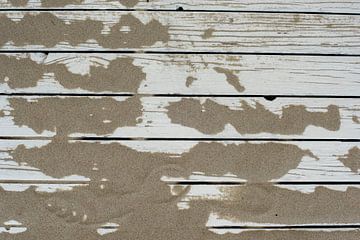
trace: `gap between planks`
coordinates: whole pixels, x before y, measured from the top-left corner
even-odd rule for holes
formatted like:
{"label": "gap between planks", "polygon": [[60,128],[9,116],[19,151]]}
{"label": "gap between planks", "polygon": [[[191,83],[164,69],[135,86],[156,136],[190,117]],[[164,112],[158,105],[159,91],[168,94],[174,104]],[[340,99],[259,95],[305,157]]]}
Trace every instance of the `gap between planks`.
{"label": "gap between planks", "polygon": [[176,9],[166,9],[168,10],[162,9],[128,9],[124,8],[114,9],[96,9],[74,8],[68,8],[70,9],[62,8],[34,8],[30,9],[22,8],[6,8],[0,9],[0,13],[5,12],[3,13],[10,12],[31,12],[35,11],[50,12],[56,11],[61,12],[69,11],[78,12],[104,12],[108,11],[115,12],[170,12],[178,12],[201,13],[254,13],[273,14],[271,13],[280,14],[295,14],[329,15],[352,16],[359,16],[360,13],[338,12],[329,12],[313,11],[315,12],[309,11],[269,11],[253,10],[255,11],[247,10],[204,10],[186,9],[182,9],[180,7]]}
{"label": "gap between planks", "polygon": [[[260,185],[258,186],[264,185],[285,186],[309,186],[313,185],[342,186],[350,186],[360,185],[360,181],[275,181],[260,183],[250,183],[242,181],[234,180],[229,181],[219,180],[221,181],[213,180],[206,181],[188,180],[179,181],[169,180],[163,180],[164,183],[171,185],[177,185],[182,186],[186,185],[201,186],[217,186],[215,185],[224,186],[229,186]],[[17,184],[40,185],[48,185],[55,184],[66,185],[70,185],[85,186],[94,181],[88,180],[63,180],[59,179],[49,180],[26,180],[4,179],[0,179],[0,185],[3,184],[17,185]]]}
{"label": "gap between planks", "polygon": [[311,2],[304,0],[297,1],[297,4],[287,3],[280,0],[265,1],[260,2],[251,0],[244,0],[240,2],[235,0],[231,1],[218,1],[204,0],[200,1],[188,0],[153,0],[150,2],[146,0],[134,1],[130,4],[122,4],[118,1],[91,0],[80,4],[66,4],[58,6],[53,6],[50,2],[50,6],[44,6],[38,1],[29,1],[28,3],[21,6],[14,6],[7,0],[0,0],[0,8],[3,10],[18,10],[22,9],[31,11],[37,9],[55,9],[72,10],[74,9],[95,11],[99,9],[107,10],[105,9],[114,10],[121,9],[130,11],[135,10],[166,11],[173,11],[177,10],[190,11],[216,11],[235,12],[248,11],[271,12],[287,12],[291,11],[298,12],[305,12],[314,13],[318,12],[323,13],[358,14],[360,11],[360,4],[355,0],[342,1],[338,0],[329,2],[329,1],[316,0]]}
{"label": "gap between planks", "polygon": [[360,54],[355,54],[317,53],[288,52],[248,52],[230,51],[232,52],[224,51],[168,51],[140,50],[79,50],[76,49],[72,50],[61,50],[43,49],[45,50],[37,49],[33,49],[29,50],[25,49],[0,49],[0,54],[7,53],[42,53],[46,54],[53,53],[98,53],[119,54],[130,54],[128,55],[137,54],[158,54],[162,55],[164,54],[175,55],[179,54],[188,55],[196,54],[211,55],[253,55],[258,56],[256,55],[263,56],[311,56],[318,57],[316,56],[323,57],[321,56],[328,57],[360,57]]}
{"label": "gap between planks", "polygon": [[[98,141],[151,141],[179,141],[183,142],[192,141],[211,141],[215,142],[228,141],[232,141],[236,142],[240,141],[267,142],[265,141],[278,142],[313,142],[356,142],[360,142],[360,139],[356,138],[352,139],[353,138],[327,138],[329,139],[323,138],[270,138],[243,138],[239,137],[229,138],[224,137],[222,138],[200,137],[179,138],[163,137],[104,137],[91,137],[93,136],[85,137],[72,137],[70,136],[66,138],[69,140]],[[0,140],[53,140],[55,136],[18,136],[4,135],[0,136]]]}

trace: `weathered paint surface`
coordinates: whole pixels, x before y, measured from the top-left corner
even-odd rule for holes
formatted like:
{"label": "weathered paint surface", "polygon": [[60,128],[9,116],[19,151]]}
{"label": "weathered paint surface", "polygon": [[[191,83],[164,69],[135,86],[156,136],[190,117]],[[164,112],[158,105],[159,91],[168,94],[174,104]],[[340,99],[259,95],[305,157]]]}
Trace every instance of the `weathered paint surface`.
{"label": "weathered paint surface", "polygon": [[[350,188],[345,192],[328,190],[320,187],[312,194],[299,193],[273,186],[248,186],[225,188],[226,198],[219,200],[213,200],[199,199],[191,201],[189,209],[179,210],[177,206],[181,193],[178,197],[170,195],[166,185],[150,181],[148,185],[139,191],[120,195],[105,190],[96,190],[89,187],[78,188],[70,192],[44,193],[36,193],[33,189],[29,189],[24,192],[11,192],[1,191],[2,199],[9,199],[1,203],[2,219],[16,218],[30,229],[24,233],[13,235],[21,240],[34,235],[42,239],[47,235],[59,239],[65,236],[74,238],[84,236],[94,239],[99,238],[95,231],[103,221],[109,221],[117,223],[121,226],[116,232],[106,235],[100,239],[113,239],[125,237],[131,239],[149,236],[153,239],[166,239],[170,236],[174,239],[180,239],[184,236],[188,236],[192,239],[200,239],[204,237],[212,239],[223,239],[224,236],[212,233],[205,227],[209,214],[214,211],[227,218],[249,221],[284,223],[322,223],[336,220],[345,223],[359,222],[359,215],[356,200],[359,196],[359,189]],[[314,236],[325,238],[328,235],[314,232]],[[233,235],[232,238],[239,239],[239,235]],[[353,237],[357,236],[359,232],[355,231]],[[44,225],[35,223],[45,221]],[[275,237],[283,236],[279,232]],[[15,213],[21,209],[22,214]],[[52,223],[52,227],[48,228],[49,223]],[[187,193],[186,187],[182,192]],[[156,195],[152,194],[156,188]],[[293,214],[299,217],[294,219]],[[328,204],[323,204],[325,200]],[[289,200],[294,199],[291,203]],[[282,233],[286,235],[290,233]]]}
{"label": "weathered paint surface", "polygon": [[49,73],[53,74],[55,79],[65,88],[70,89],[76,89],[78,88],[94,92],[103,92],[107,91],[116,92],[136,92],[140,85],[141,81],[145,80],[145,74],[141,68],[133,65],[133,59],[129,58],[118,58],[110,62],[107,67],[97,66],[89,66],[89,72],[85,75],[71,73],[66,65],[53,63],[47,64],[40,64],[30,59],[24,58],[17,59],[13,57],[4,56],[0,56],[0,60],[1,64],[0,69],[0,82],[6,83],[12,89],[36,87],[38,83],[42,78],[44,74]]}
{"label": "weathered paint surface", "polygon": [[[147,94],[232,95],[236,94],[247,95],[282,95],[285,91],[287,95],[333,96],[355,96],[357,92],[357,81],[360,71],[357,57],[292,56],[243,55],[223,54],[214,55],[204,54],[163,54],[83,53],[10,53],[0,55],[0,93],[29,93],[33,94],[46,93],[110,93],[117,94],[132,93]],[[219,73],[218,70],[226,71],[230,77],[223,73]],[[352,117],[356,122],[356,115]]]}
{"label": "weathered paint surface", "polygon": [[[356,14],[360,8],[359,3],[319,0],[300,0],[295,4],[277,0],[251,1],[137,0],[0,0],[0,8],[8,8],[0,14],[0,49],[10,52],[0,53],[0,95],[0,127],[0,239],[109,239],[172,239],[209,240],[248,239],[312,239],[317,240],[360,239],[359,200],[360,196],[359,105],[358,93],[360,17]],[[203,11],[166,11],[180,7],[186,10],[207,10]],[[107,9],[98,11],[70,11],[73,9]],[[32,11],[31,8],[46,9],[51,11]],[[9,11],[20,7],[28,11]]]}
{"label": "weathered paint surface", "polygon": [[278,115],[268,110],[260,103],[256,103],[255,108],[247,104],[244,100],[241,104],[242,110],[232,110],[227,107],[210,100],[206,100],[202,105],[198,100],[188,99],[184,99],[179,102],[171,103],[168,109],[168,113],[169,117],[173,123],[179,124],[195,128],[200,131],[207,134],[215,134],[223,131],[227,123],[232,124],[238,132],[245,134],[249,133],[251,134],[264,132],[278,134],[302,134],[308,125],[312,125],[324,128],[333,131],[339,130],[340,126],[340,116],[338,107],[334,105],[329,105],[326,112],[311,112],[307,111],[305,106],[298,106],[292,105],[282,108],[282,115]]}
{"label": "weathered paint surface", "polygon": [[[79,142],[71,143],[55,139],[52,143],[41,147],[28,149],[22,144],[11,152],[11,156],[17,163],[26,163],[41,170],[48,175],[59,178],[72,175],[81,175],[95,180],[105,178],[125,189],[135,187],[137,181],[142,182],[141,176],[146,176],[154,169],[164,166],[174,164],[179,165],[179,172],[177,177],[188,178],[193,172],[201,172],[209,176],[223,176],[230,173],[252,182],[266,182],[270,180],[280,178],[299,165],[300,161],[306,156],[315,159],[319,159],[311,151],[302,149],[295,145],[278,143],[251,144],[247,143],[238,145],[234,144],[224,145],[220,143],[200,143],[181,155],[175,154],[138,152],[128,147],[119,144],[83,143]],[[120,161],[117,156],[122,156]],[[79,155],[79,149],[81,149],[81,155]]]}
{"label": "weathered paint surface", "polygon": [[136,97],[132,97],[122,102],[120,102],[112,98],[103,98],[99,99],[79,97],[81,98],[42,98],[35,101],[31,101],[21,98],[9,100],[13,109],[10,113],[13,117],[15,124],[19,126],[28,126],[36,132],[41,133],[45,131],[54,131],[58,135],[68,135],[71,133],[83,132],[81,133],[109,134],[115,131],[118,127],[125,126],[132,126],[136,125],[138,119],[141,115],[141,106],[140,99]]}
{"label": "weathered paint surface", "polygon": [[[36,15],[27,14],[18,22],[13,21],[5,15],[0,15],[0,32],[2,32],[0,39],[0,46],[10,41],[17,46],[32,45],[39,44],[50,48],[61,42],[68,42],[74,46],[92,39],[96,40],[100,45],[106,48],[140,48],[143,46],[150,46],[158,41],[167,42],[169,38],[167,27],[164,26],[156,20],[152,20],[148,23],[144,24],[137,18],[130,14],[122,15],[118,22],[110,28],[109,34],[102,34],[102,30],[104,26],[103,22],[94,20],[87,19],[83,21],[78,21],[68,24],[51,13],[43,12]],[[45,39],[42,34],[46,30],[47,36]],[[122,27],[130,30],[123,31]]]}
{"label": "weathered paint surface", "polygon": [[[163,97],[141,97],[137,96],[127,97],[88,97],[84,96],[54,97],[0,97],[1,110],[5,113],[0,120],[4,124],[1,132],[3,136],[14,134],[15,129],[20,136],[53,136],[62,131],[66,136],[101,136],[124,137],[153,137],[168,138],[172,136],[191,138],[198,137],[214,137],[220,139],[224,137],[229,137],[233,138],[250,136],[256,138],[295,138],[324,139],[335,138],[352,139],[359,130],[358,124],[353,122],[351,117],[359,108],[358,99],[317,99],[317,100],[297,98],[278,98],[272,102],[262,98],[253,98],[219,97],[215,98]],[[74,124],[68,125],[69,118]],[[79,111],[78,106],[83,106]],[[4,126],[12,126],[10,129]]]}
{"label": "weathered paint surface", "polygon": [[[76,11],[66,11],[26,12],[17,11],[0,14],[0,48],[8,50],[74,50],[79,51],[98,50],[145,51],[175,52],[179,51],[194,52],[218,52],[229,53],[233,52],[256,53],[342,54],[355,55],[359,54],[360,48],[356,43],[360,35],[359,23],[360,19],[358,15],[305,14],[287,13],[282,14],[272,13],[227,13],[199,12],[165,12],[135,11],[130,13],[125,11],[106,12],[102,11],[85,11],[79,16]],[[204,39],[204,30],[210,28],[215,29],[210,37]],[[43,39],[43,32],[47,32],[47,37]]]}
{"label": "weathered paint surface", "polygon": [[350,168],[353,172],[357,173],[360,169],[360,149],[356,147],[355,147],[351,149],[350,149],[348,153],[345,156],[337,158],[347,167]]}
{"label": "weathered paint surface", "polygon": [[[41,0],[41,6],[45,8],[62,7],[64,7],[68,5],[79,5],[84,3],[86,1],[84,0]],[[29,4],[29,0],[9,0],[9,1],[13,6],[18,7],[25,7]],[[127,7],[133,7],[140,1],[138,0],[118,0],[118,2]]]}

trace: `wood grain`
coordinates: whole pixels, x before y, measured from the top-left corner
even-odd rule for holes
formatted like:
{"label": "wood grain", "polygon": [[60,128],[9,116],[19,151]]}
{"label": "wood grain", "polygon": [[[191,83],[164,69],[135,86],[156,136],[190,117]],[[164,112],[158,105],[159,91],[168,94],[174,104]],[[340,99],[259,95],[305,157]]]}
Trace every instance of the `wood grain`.
{"label": "wood grain", "polygon": [[185,0],[0,0],[0,115],[0,238],[13,240],[44,239],[130,239],[289,240],[356,240],[360,238],[360,216],[358,200],[360,196],[360,129],[359,68],[360,44],[360,1],[296,0],[241,0]]}
{"label": "wood grain", "polygon": [[[160,217],[153,217],[154,224],[159,224],[166,220],[181,219],[185,216],[191,216],[193,212],[200,213],[189,222],[183,222],[182,230],[189,231],[191,227],[196,228],[201,235],[202,231],[209,228],[231,228],[226,231],[222,229],[222,233],[233,230],[237,227],[241,229],[264,228],[293,228],[297,227],[303,230],[308,230],[318,228],[334,227],[343,230],[355,228],[359,221],[358,210],[356,200],[360,191],[359,186],[348,185],[341,189],[335,189],[327,185],[315,185],[308,185],[313,189],[305,193],[296,186],[260,185],[224,186],[195,185],[188,188],[186,194],[180,195],[179,202],[167,201],[155,206],[151,213],[158,213]],[[18,196],[14,201],[15,205],[24,198],[29,197],[28,201],[33,205],[35,203],[44,219],[57,219],[58,223],[70,228],[82,228],[71,222],[65,222],[66,216],[57,215],[43,207],[49,202],[54,203],[57,198],[63,207],[73,207],[77,211],[81,210],[79,206],[86,207],[89,203],[85,197],[92,197],[96,204],[95,209],[87,209],[87,215],[98,215],[99,220],[93,223],[82,223],[89,233],[92,228],[98,228],[105,225],[106,221],[102,221],[105,213],[101,211],[107,208],[119,207],[127,194],[121,194],[114,192],[97,193],[84,186],[75,188],[71,191],[41,193],[28,189],[20,191],[1,191],[2,197],[8,198]],[[114,215],[111,219],[107,218],[107,222],[111,221],[113,225],[122,223],[124,227],[129,227],[128,224],[134,219],[130,218],[124,218],[120,215]],[[39,226],[39,222],[31,222],[29,231]],[[105,204],[115,197],[119,200],[113,202],[113,207]],[[17,214],[15,218],[19,221],[27,217]],[[144,210],[142,217],[148,217],[149,212]],[[302,201],[286,202],[290,199],[297,199]],[[163,216],[164,207],[169,217]],[[137,214],[137,208],[129,213]],[[201,222],[206,222],[206,226],[200,226]],[[28,224],[21,224],[27,228]],[[25,206],[24,210],[29,211]],[[174,195],[179,194],[174,191]],[[323,203],[327,199],[327,204]],[[190,187],[186,185],[182,187]],[[158,209],[159,205],[162,209]]]}
{"label": "wood grain", "polygon": [[[45,188],[47,184],[58,184],[61,189],[65,183],[80,184],[89,184],[89,175],[84,176],[75,168],[68,170],[62,179],[52,175],[58,164],[63,164],[68,161],[80,164],[81,157],[71,146],[76,146],[75,150],[82,148],[82,155],[86,155],[86,144],[92,148],[99,148],[99,151],[109,151],[113,155],[119,155],[119,161],[126,161],[121,159],[126,157],[129,151],[135,151],[131,160],[135,166],[143,158],[147,158],[155,163],[156,159],[151,160],[152,156],[148,153],[157,153],[168,154],[169,163],[173,157],[179,165],[184,164],[191,174],[187,177],[178,178],[169,176],[162,180],[170,183],[179,181],[186,182],[226,182],[241,183],[246,182],[249,175],[254,176],[250,181],[289,182],[298,183],[311,182],[330,182],[334,183],[359,182],[360,176],[355,169],[350,169],[348,164],[342,160],[348,153],[350,149],[360,148],[359,142],[295,141],[274,142],[264,141],[219,141],[215,142],[203,141],[83,141],[72,141],[61,144],[54,144],[49,140],[0,140],[0,182],[14,185],[23,183],[34,184],[39,184]],[[252,153],[252,157],[246,156],[246,152],[251,150],[254,145],[264,154],[269,150],[266,157]],[[87,161],[100,161],[98,165],[109,163],[104,159],[99,159],[92,153],[94,158]],[[61,160],[59,156],[52,154],[56,152],[65,152],[68,159]],[[277,146],[281,146],[281,152],[271,155],[271,148],[274,152]],[[128,147],[130,149],[117,152],[116,148]],[[118,169],[119,175],[126,174],[125,170]],[[209,166],[206,168],[200,164],[207,161]],[[53,171],[44,169],[48,165],[53,167]],[[22,144],[27,149],[19,153]],[[190,160],[195,163],[188,165],[184,162]],[[273,172],[267,174],[262,171],[272,172],[268,169],[271,168]],[[217,161],[224,164],[217,166]],[[113,148],[107,149],[110,143]],[[235,156],[229,157],[226,152]],[[217,172],[212,171],[213,167]],[[206,157],[203,152],[207,152]]]}
{"label": "wood grain", "polygon": [[[355,57],[288,56],[245,55],[165,54],[139,54],[85,53],[51,53],[47,55],[39,53],[0,54],[1,75],[0,88],[0,93],[63,94],[101,94],[105,93],[116,94],[136,93],[141,94],[177,94],[200,95],[263,95],[350,96],[358,96],[360,69],[359,59]],[[236,77],[238,82],[245,90],[239,91],[228,82],[228,76],[215,70],[220,68],[227,70]],[[129,73],[129,69],[134,69],[138,74]],[[116,65],[116,61],[124,61]]]}
{"label": "wood grain", "polygon": [[46,1],[42,4],[40,0],[29,0],[23,4],[12,4],[10,0],[0,0],[0,7],[8,9],[25,8],[29,9],[36,8],[36,9],[41,8],[45,9],[49,8],[70,9],[117,9],[121,8],[161,10],[175,10],[181,7],[185,10],[206,10],[217,11],[221,10],[240,11],[279,11],[302,12],[322,12],[345,13],[360,13],[360,6],[358,0],[349,0],[345,2],[340,0],[333,1],[325,0],[317,0],[313,1],[307,0],[286,1],[282,0],[242,0],[244,1],[228,0],[223,1],[205,0],[200,1],[192,0],[154,0],[150,1],[144,0],[140,0],[128,1],[129,3],[125,1],[89,0],[80,2],[76,0],[67,4],[60,0],[54,0]]}
{"label": "wood grain", "polygon": [[[328,98],[278,98],[273,101],[269,101],[262,98],[247,98],[223,97],[213,98],[200,97],[195,98],[183,97],[80,97],[12,97],[2,96],[0,100],[2,115],[0,119],[1,136],[21,136],[34,137],[43,136],[50,137],[58,134],[76,137],[91,136],[157,138],[256,138],[265,139],[269,138],[290,139],[352,139],[359,135],[360,128],[356,120],[359,116],[360,99]],[[250,117],[246,128],[242,128],[244,117]],[[285,118],[280,117],[286,111]],[[280,130],[281,126],[286,130]]]}
{"label": "wood grain", "polygon": [[[221,52],[270,53],[333,54],[359,54],[358,40],[360,33],[360,16],[354,15],[332,15],[310,14],[245,13],[165,12],[130,12],[112,11],[84,12],[80,15],[76,12],[69,11],[33,12],[13,12],[9,11],[1,14],[1,32],[0,44],[2,50],[59,50],[94,51],[98,50],[149,51]],[[47,29],[52,29],[47,34],[47,38],[42,38],[42,34]],[[51,22],[56,24],[51,26]]]}

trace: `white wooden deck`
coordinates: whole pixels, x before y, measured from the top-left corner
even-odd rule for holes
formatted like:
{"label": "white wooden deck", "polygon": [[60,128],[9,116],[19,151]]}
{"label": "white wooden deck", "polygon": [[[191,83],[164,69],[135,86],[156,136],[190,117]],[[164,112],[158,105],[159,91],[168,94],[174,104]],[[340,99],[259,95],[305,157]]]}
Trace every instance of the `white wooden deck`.
{"label": "white wooden deck", "polygon": [[360,0],[295,0],[150,0],[0,0],[0,239],[30,240],[35,239],[81,239],[218,240],[294,240],[310,239],[319,240],[360,240]]}

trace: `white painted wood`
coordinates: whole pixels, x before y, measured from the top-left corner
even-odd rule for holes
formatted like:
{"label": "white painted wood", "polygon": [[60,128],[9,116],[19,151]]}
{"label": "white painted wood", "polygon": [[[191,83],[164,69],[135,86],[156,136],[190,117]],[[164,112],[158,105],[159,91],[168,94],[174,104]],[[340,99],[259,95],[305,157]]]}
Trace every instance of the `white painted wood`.
{"label": "white painted wood", "polygon": [[[203,102],[208,99],[235,110],[241,110],[242,100],[254,107],[256,103],[259,103],[269,110],[279,115],[282,114],[282,107],[293,105],[304,105],[308,111],[321,112],[326,112],[329,105],[336,105],[339,109],[341,123],[339,131],[331,131],[320,127],[308,126],[302,135],[285,135],[269,133],[251,134],[241,134],[236,131],[232,125],[226,123],[224,131],[214,135],[205,134],[193,128],[177,124],[171,123],[171,119],[168,117],[166,108],[170,103],[179,102],[182,98],[178,97],[141,97],[143,109],[142,121],[135,126],[117,128],[113,133],[105,135],[101,135],[77,133],[70,134],[71,137],[81,137],[85,136],[89,137],[94,136],[148,138],[204,138],[208,137],[217,138],[270,138],[293,139],[358,139],[360,132],[360,125],[353,120],[354,116],[359,117],[360,99],[332,98],[277,98],[273,101],[269,101],[262,98],[253,98],[217,97],[211,98],[203,97],[193,98]],[[13,98],[24,98],[28,101],[34,101],[42,97],[16,97],[2,96],[0,99],[0,109],[5,113],[4,117],[0,118],[0,136],[25,136],[29,137],[42,136],[51,137],[56,133],[48,131],[38,134],[26,126],[16,126],[10,114],[11,107],[9,103],[8,99]],[[127,97],[113,97],[120,102],[128,98]],[[99,97],[90,97],[94,99]]]}
{"label": "white painted wood", "polygon": [[[186,207],[187,203],[193,201],[197,201],[200,197],[210,199],[222,199],[227,197],[225,191],[231,191],[232,188],[241,188],[241,186],[223,186],[198,185],[196,186],[191,186],[191,189],[189,193],[183,200],[183,205],[180,204],[180,206]],[[220,216],[214,211],[214,212],[210,214],[207,224],[208,227],[225,226],[231,227],[234,226],[256,227],[271,226],[281,226],[285,227],[290,225],[285,224],[249,222],[242,222],[232,218],[225,219]],[[332,191],[337,192],[345,192],[349,187],[354,188],[360,188],[360,185],[346,185],[342,186],[324,185],[315,185],[308,185],[304,186],[298,185],[277,186],[279,187],[288,189],[295,192],[301,192],[305,194],[310,194],[315,192],[317,187],[326,188]],[[335,226],[338,225],[343,227],[345,225],[353,225],[350,223],[333,222],[323,223],[313,222],[309,222],[305,224],[295,224],[291,226],[303,226],[310,227],[314,225],[331,225]],[[274,222],[276,222],[276,218],[274,218]]]}
{"label": "white painted wood", "polygon": [[[14,59],[26,59],[37,63],[41,66],[57,63],[60,67],[64,65],[75,76],[90,76],[90,67],[99,66],[107,68],[112,60],[126,58],[133,59],[133,65],[140,68],[146,74],[146,78],[140,84],[137,93],[142,94],[191,94],[227,95],[231,94],[250,95],[284,95],[359,96],[359,89],[360,63],[358,57],[333,57],[297,56],[238,55],[171,54],[123,54],[101,53],[51,53],[47,55],[40,53],[15,53],[11,54],[3,54],[10,56]],[[94,93],[99,94],[104,93],[121,94],[130,92],[122,91],[93,91],[79,88],[73,89],[67,89],[60,84],[51,72],[44,72],[43,77],[38,82],[36,87],[20,88],[10,88],[6,82],[0,85],[0,93],[30,93],[34,94],[41,93]],[[244,92],[239,92],[227,82],[225,74],[216,72],[215,67],[218,67],[231,70],[238,78],[240,83],[244,88]],[[186,85],[188,77],[196,78],[190,85]],[[14,79],[26,81],[29,76],[22,76],[23,79]],[[102,79],[97,79],[100,87]],[[122,75],[117,78],[122,82]],[[26,69],[27,65],[19,66]]]}
{"label": "white painted wood", "polygon": [[[334,229],[331,231],[341,231],[352,230],[351,226],[359,223],[355,221],[352,223],[350,222],[342,223],[335,220],[331,222],[319,222],[315,221],[306,223],[297,223],[289,225],[277,222],[275,217],[272,223],[254,222],[243,222],[235,219],[225,218],[218,216],[215,208],[209,215],[206,226],[210,230],[214,227],[243,227],[250,228],[247,230],[253,230],[260,227],[273,227],[282,227],[286,228],[299,227],[305,227],[309,228],[308,231],[315,231],[311,227],[318,226],[315,228],[321,230],[317,227],[322,225],[324,226],[323,232],[328,226],[338,226],[339,229]],[[207,185],[192,185],[187,194],[178,201],[178,206],[179,210],[184,209],[191,208],[191,202],[206,200],[220,200],[229,197],[226,193],[227,191],[231,191],[231,189],[242,188],[242,186]],[[302,193],[305,194],[314,194],[317,188],[321,187],[338,193],[345,192],[349,187],[354,188],[360,188],[360,185],[345,185],[341,186],[327,185],[312,184],[310,185],[291,185],[283,186],[277,185],[277,187],[288,189],[296,194]],[[21,192],[26,190],[30,185],[19,184],[16,186],[7,186],[5,191],[16,191]],[[46,192],[54,192],[56,186],[58,190],[70,190],[71,186],[64,187],[60,188],[54,184],[52,189],[38,188],[37,191]],[[237,229],[228,228],[230,229],[217,230],[216,233],[239,233],[247,229]],[[1,223],[0,227],[5,226],[12,228],[21,226],[26,227],[26,226],[18,224],[7,224]],[[115,224],[106,229],[113,229],[117,227]],[[113,219],[112,222],[116,223],[118,219]],[[348,225],[347,229],[341,227]],[[3,183],[0,187],[4,188]],[[330,220],[329,216],[325,216]]]}
{"label": "white painted wood", "polygon": [[[289,142],[285,141],[284,144],[293,144],[304,150],[309,150],[320,159],[317,160],[308,156],[304,156],[296,169],[289,169],[289,172],[280,178],[271,180],[273,182],[294,182],[298,183],[305,182],[360,182],[360,174],[353,172],[337,159],[348,153],[349,149],[356,147],[360,147],[360,143],[356,142],[337,142],[315,141],[293,141]],[[7,183],[7,186],[16,186],[22,183],[32,184],[44,188],[53,186],[51,184],[58,183],[60,188],[66,183],[74,184],[79,183],[87,184],[90,179],[88,176],[78,176],[76,172],[69,176],[59,179],[47,176],[38,169],[34,168],[30,165],[20,165],[12,157],[8,151],[14,150],[19,145],[24,144],[26,148],[31,148],[44,146],[50,142],[50,140],[0,140],[0,183]],[[107,144],[116,142],[141,152],[154,152],[170,153],[175,155],[187,152],[198,144],[199,141],[139,141],[133,140],[131,141],[86,141],[89,142],[96,142],[100,144]],[[168,177],[164,177],[163,180],[170,183],[178,180],[196,182],[200,181],[215,182],[234,182],[242,183],[247,181],[231,173],[221,176],[213,176],[202,173],[195,173],[188,179],[180,179]],[[244,141],[221,141],[223,145],[234,144],[244,144]],[[259,141],[253,142],[249,143],[259,144],[264,142]]]}
{"label": "white painted wood", "polygon": [[[300,230],[289,227],[290,228],[281,228],[284,230],[277,230],[280,231],[295,231],[295,233],[299,231],[303,231],[307,232],[308,231],[316,233],[317,232],[333,232],[333,233],[338,231],[345,232],[350,232],[354,231],[355,232],[360,230],[357,228],[345,228],[341,229],[341,228],[336,229],[330,228],[326,228],[324,225],[324,228],[308,228]],[[217,233],[220,234],[230,233],[237,234],[239,234],[240,237],[242,232],[255,231],[265,231],[269,233],[276,230],[270,228],[268,229],[264,228],[258,229],[260,228],[250,229],[238,229],[234,228],[220,229],[212,229],[212,231]],[[285,240],[295,240],[292,238],[288,239],[282,239]]]}
{"label": "white painted wood", "polygon": [[[14,46],[11,42],[7,42],[1,49],[6,50],[93,50],[111,50],[158,51],[206,51],[210,52],[285,53],[328,54],[360,54],[360,48],[358,44],[360,33],[360,15],[297,14],[289,13],[285,14],[271,13],[233,13],[177,12],[146,12],[137,11],[132,13],[119,11],[115,12],[108,11],[84,12],[61,11],[52,13],[60,19],[69,23],[78,20],[93,19],[104,23],[102,34],[108,34],[110,27],[116,24],[122,16],[130,14],[146,23],[151,20],[155,20],[168,27],[170,40],[165,43],[159,41],[151,46],[123,48],[105,48],[99,45],[96,41],[92,40],[76,45],[72,45],[66,42],[61,42],[53,47],[46,47],[38,45]],[[2,12],[14,21],[20,21],[25,14],[36,14],[40,12],[10,12]],[[203,39],[204,32],[209,29],[214,29],[213,33],[209,38]]]}
{"label": "white painted wood", "polygon": [[[350,0],[344,1],[338,0],[334,1],[324,0],[316,0],[312,1],[308,0],[295,0],[291,1],[281,0],[244,0],[240,1],[236,0],[223,0],[219,1],[215,0],[150,0],[134,0],[134,6],[127,6],[135,9],[150,9],[175,10],[179,7],[181,7],[185,10],[211,10],[252,11],[279,11],[302,12],[319,12],[354,13],[360,13],[360,3],[356,0]],[[64,6],[41,6],[41,0],[29,0],[25,6],[15,6],[11,4],[9,0],[0,0],[0,8],[30,8],[49,8],[70,9],[74,8],[81,9],[117,9],[126,8],[128,7],[121,4],[121,1],[109,0],[84,0],[81,4],[75,2]],[[57,1],[61,2],[61,0],[52,0]]]}
{"label": "white painted wood", "polygon": [[[40,54],[13,54],[17,56],[42,59],[44,64],[52,62],[64,63],[77,74],[87,74],[89,65],[105,66],[116,57],[133,57],[135,65],[141,67],[146,74],[146,78],[141,84],[137,94],[195,94],[287,95],[358,96],[359,60],[355,57],[322,57],[247,55],[151,54],[101,54],[51,53],[46,57]],[[157,51],[189,51],[269,53],[360,54],[359,40],[360,34],[360,16],[315,14],[211,13],[173,12],[132,12],[135,16],[145,22],[154,19],[169,27],[170,41],[145,47],[120,49],[114,50]],[[170,123],[166,110],[169,103],[179,101],[180,97],[151,97],[143,96],[143,121],[134,127],[119,128],[110,134],[100,136],[145,138],[149,137],[194,138],[211,137],[222,138],[345,139],[358,139],[360,135],[359,124],[352,119],[359,116],[360,100],[339,98],[278,98],[271,102],[261,98],[243,98],[253,106],[258,101],[271,111],[281,114],[281,107],[291,105],[305,105],[310,111],[325,111],[328,105],[333,104],[340,108],[341,126],[339,131],[334,132],[312,126],[308,127],[303,135],[254,134],[240,135],[229,123],[223,132],[215,135],[205,135],[194,129]],[[356,184],[343,184],[347,182],[359,182],[360,175],[351,171],[337,159],[353,147],[360,146],[359,142],[301,141],[284,141],[284,143],[295,144],[303,149],[308,149],[320,159],[304,157],[297,168],[291,170],[281,178],[271,181],[275,183],[279,181],[293,182],[295,185],[277,185],[285,188],[306,193],[314,192],[317,186],[322,186],[337,191],[344,191],[349,187],[360,187]],[[135,9],[175,9],[180,6],[187,10],[279,11],[299,12],[359,13],[360,1],[350,0],[345,2],[320,0],[299,0],[295,1],[271,0],[235,1],[155,0],[147,4],[144,0],[135,5]],[[20,166],[10,158],[8,151],[21,144],[31,147],[43,146],[51,140],[0,140],[0,187],[10,191],[22,191],[33,185],[40,191],[69,190],[76,186],[88,184],[90,180],[87,176],[72,175],[61,179],[55,179],[30,166]],[[134,141],[118,141],[139,151],[182,153],[188,151],[199,141]],[[110,92],[95,92],[78,89],[64,89],[50,73],[44,76],[35,88],[12,89],[6,84],[0,85],[0,93],[76,93],[80,94],[93,93],[101,94]],[[0,98],[0,111],[5,112],[5,117],[0,117],[0,136],[41,137],[53,137],[55,132],[37,133],[25,126],[15,126],[9,111],[8,96]],[[108,33],[109,27],[114,25],[126,12],[76,12],[67,11],[55,13],[59,18],[71,22],[88,18],[103,21],[105,25],[103,33]],[[2,50],[107,50],[92,40],[72,47],[69,43],[60,43],[52,49],[37,45],[25,46],[13,46],[10,41]],[[185,204],[200,197],[219,198],[222,186],[206,185],[192,185],[189,193],[180,204]],[[215,213],[209,216],[208,227],[229,226],[270,227],[275,224],[231,221],[217,218]],[[64,8],[115,9],[124,8],[118,1],[86,0],[82,5],[68,5]],[[243,183],[245,180],[231,174],[223,176],[208,176],[198,173],[185,180],[217,182],[224,181]],[[225,76],[213,70],[217,66],[234,70],[245,91],[240,93],[227,83]],[[240,98],[211,98],[233,109],[241,109]],[[25,231],[27,226],[9,226],[0,222],[0,233]],[[305,231],[360,231],[356,228],[338,229],[327,228],[325,224],[323,229],[316,228]],[[15,20],[20,20],[24,12],[2,12]],[[338,182],[338,185],[300,184],[315,181]],[[42,8],[38,0],[30,0],[26,8]],[[208,28],[215,28],[214,35],[207,39],[201,37]],[[252,230],[227,229],[215,231],[221,233],[230,232],[239,233]],[[190,87],[186,87],[186,80],[189,76],[198,78]],[[0,0],[0,8],[14,8],[5,0]],[[74,133],[71,137],[97,136],[93,134]],[[98,229],[98,233],[115,230],[105,226]],[[225,145],[232,143],[241,144],[245,141],[222,141]],[[162,178],[171,184],[178,179]],[[337,225],[342,223],[329,222],[328,225]],[[105,145],[112,141],[98,141]],[[116,97],[120,102],[127,97]],[[269,228],[260,231],[275,231]],[[26,97],[35,100],[40,97]],[[302,226],[312,226],[311,222]],[[114,92],[120,94],[127,92]]]}

